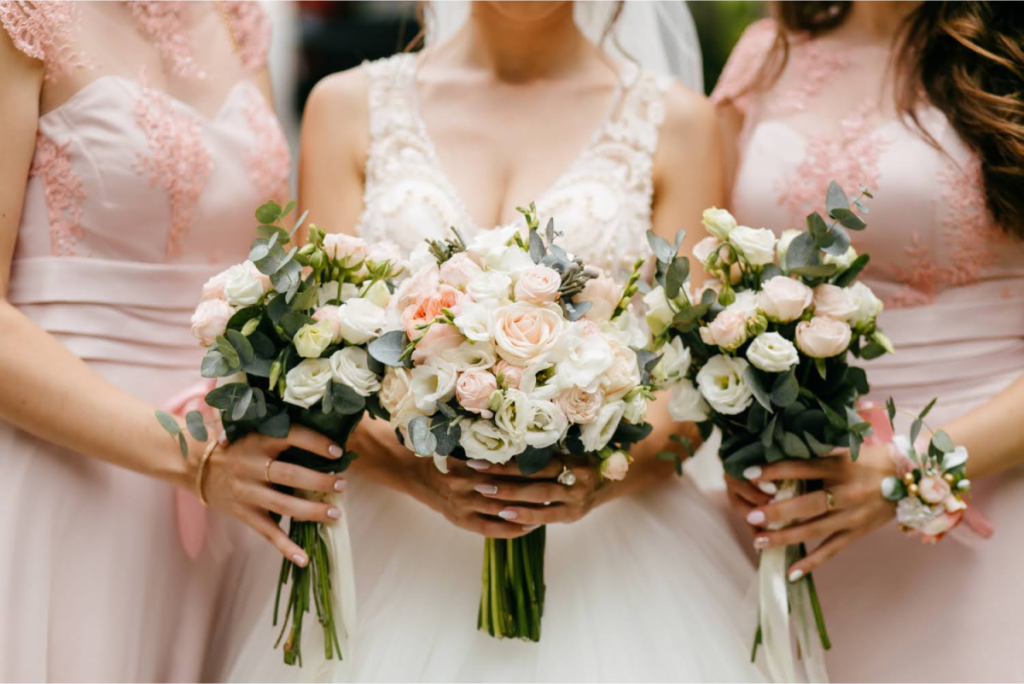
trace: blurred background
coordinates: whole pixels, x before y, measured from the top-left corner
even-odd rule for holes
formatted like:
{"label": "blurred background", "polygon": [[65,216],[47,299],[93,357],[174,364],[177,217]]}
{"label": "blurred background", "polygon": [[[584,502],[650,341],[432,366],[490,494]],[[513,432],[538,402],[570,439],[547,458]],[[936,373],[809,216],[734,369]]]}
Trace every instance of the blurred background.
{"label": "blurred background", "polygon": [[[274,36],[271,54],[271,66],[277,109],[288,133],[293,150],[297,150],[298,126],[306,99],[314,85],[324,76],[359,65],[362,61],[381,58],[406,49],[421,30],[418,3],[407,1],[300,0],[295,2],[266,2],[265,6],[274,24]],[[705,90],[710,93],[733,46],[747,25],[764,14],[763,2],[723,0],[697,0],[688,3],[696,24],[702,48]]]}

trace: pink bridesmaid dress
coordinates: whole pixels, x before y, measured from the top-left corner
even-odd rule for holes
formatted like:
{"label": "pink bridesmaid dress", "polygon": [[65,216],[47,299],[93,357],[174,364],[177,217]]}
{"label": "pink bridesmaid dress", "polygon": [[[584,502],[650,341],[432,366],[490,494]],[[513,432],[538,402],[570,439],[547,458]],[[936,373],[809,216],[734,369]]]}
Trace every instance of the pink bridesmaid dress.
{"label": "pink bridesmaid dress", "polygon": [[[287,194],[289,151],[273,112],[253,79],[264,68],[270,27],[257,3],[117,2],[0,2],[0,23],[16,47],[45,66],[38,133],[11,272],[9,301],[112,384],[159,406],[197,382],[201,352],[189,333],[189,319],[204,280],[244,256],[254,224],[251,211],[260,202]],[[211,543],[192,561],[179,542],[174,489],[162,482],[55,447],[0,421],[0,680],[152,681],[199,678],[225,564]],[[53,421],[60,421],[61,407],[53,406]]]}
{"label": "pink bridesmaid dress", "polygon": [[[1024,244],[994,226],[986,212],[979,162],[936,108],[923,109],[919,117],[942,149],[936,149],[895,114],[891,81],[885,80],[887,49],[846,44],[831,36],[792,40],[789,60],[779,80],[766,90],[747,90],[775,36],[775,23],[766,20],[749,27],[734,51],[712,98],[732,105],[744,116],[738,164],[730,205],[741,224],[804,228],[806,213],[822,207],[828,181],[835,179],[851,194],[864,184],[873,192],[867,230],[854,236],[855,249],[872,255],[863,279],[887,305],[880,322],[898,352],[867,364],[873,400],[882,402],[891,395],[900,407],[917,412],[933,397],[941,398],[928,419],[935,428],[980,406],[1024,373]],[[834,645],[828,657],[830,674],[836,681],[1024,681],[1024,662],[1019,655],[1024,598],[1018,583],[1024,560],[1024,466],[975,484],[973,503],[994,522],[995,537],[976,544],[966,532],[932,547],[900,534],[894,522],[854,544],[815,573]]]}

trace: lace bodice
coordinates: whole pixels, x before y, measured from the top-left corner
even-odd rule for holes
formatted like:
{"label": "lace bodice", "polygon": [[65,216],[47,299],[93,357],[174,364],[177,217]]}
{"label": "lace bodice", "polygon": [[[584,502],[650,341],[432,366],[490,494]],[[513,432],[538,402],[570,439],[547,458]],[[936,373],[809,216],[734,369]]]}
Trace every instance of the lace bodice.
{"label": "lace bodice", "polygon": [[776,36],[776,23],[765,19],[748,28],[731,56],[712,98],[718,103],[731,102],[744,116],[739,162],[730,203],[740,222],[777,228],[804,227],[804,216],[814,209],[821,210],[829,180],[837,180],[851,194],[861,185],[869,187],[876,198],[869,202],[868,230],[853,236],[856,249],[870,253],[872,260],[864,276],[890,308],[921,305],[970,296],[970,287],[983,283],[1000,283],[1003,297],[1024,298],[1024,244],[1011,240],[991,222],[986,210],[979,164],[939,110],[929,107],[919,111],[921,121],[942,149],[931,146],[920,133],[900,120],[895,110],[892,83],[886,76],[889,51],[883,47],[849,45],[829,35],[814,39],[793,36],[788,63],[777,82],[767,89],[750,88]]}
{"label": "lace bodice", "polygon": [[[521,198],[522,205],[535,201],[543,222],[554,216],[564,248],[593,264],[614,273],[629,268],[646,247],[645,232],[650,228],[652,200],[652,162],[664,113],[663,102],[668,80],[631,69],[624,74],[616,105],[572,164],[552,186],[536,198]],[[418,107],[415,83],[416,56],[402,54],[368,64],[370,141],[365,178],[364,209],[357,229],[368,240],[392,240],[409,252],[425,239],[441,237],[454,225],[467,236],[490,227],[475,225],[458,193],[442,169]]]}

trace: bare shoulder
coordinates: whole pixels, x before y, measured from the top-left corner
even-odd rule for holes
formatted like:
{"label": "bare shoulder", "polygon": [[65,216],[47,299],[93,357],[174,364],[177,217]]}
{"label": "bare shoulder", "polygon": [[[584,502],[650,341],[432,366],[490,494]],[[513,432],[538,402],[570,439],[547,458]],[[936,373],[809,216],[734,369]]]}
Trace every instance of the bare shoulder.
{"label": "bare shoulder", "polygon": [[367,93],[368,83],[365,67],[356,67],[324,78],[314,87],[306,103],[302,123],[302,156],[305,161],[315,161],[318,167],[324,164],[336,169],[341,165],[361,169],[369,143],[369,110]]}
{"label": "bare shoulder", "polygon": [[713,153],[718,139],[716,110],[708,98],[692,90],[673,79],[665,94],[664,105],[664,119],[660,129],[658,149],[655,158],[655,166],[664,168],[665,163],[672,166],[683,159],[693,163],[700,163],[701,159]]}

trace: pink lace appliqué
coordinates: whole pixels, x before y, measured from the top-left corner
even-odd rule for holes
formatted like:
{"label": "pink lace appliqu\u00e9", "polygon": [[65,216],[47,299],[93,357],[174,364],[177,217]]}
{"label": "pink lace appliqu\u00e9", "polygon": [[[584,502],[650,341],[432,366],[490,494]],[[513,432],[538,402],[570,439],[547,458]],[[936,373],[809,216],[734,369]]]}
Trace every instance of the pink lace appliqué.
{"label": "pink lace appliqu\u00e9", "polygon": [[780,104],[775,107],[788,112],[802,112],[807,110],[810,100],[820,94],[822,87],[840,71],[849,67],[849,59],[844,55],[821,49],[817,43],[800,37],[791,51],[792,71],[799,76],[781,96],[772,98]]}
{"label": "pink lace appliqu\u00e9", "polygon": [[76,256],[76,246],[82,235],[82,204],[86,196],[82,181],[72,169],[70,155],[67,150],[69,142],[61,145],[38,131],[34,158],[30,171],[30,177],[39,177],[43,185],[48,214],[51,250],[53,256]]}
{"label": "pink lace appliqu\u00e9", "polygon": [[984,269],[992,265],[996,259],[996,249],[1005,239],[1005,235],[992,224],[981,189],[983,185],[980,161],[973,156],[962,170],[950,160],[940,174],[940,180],[947,186],[942,195],[947,204],[948,212],[943,222],[943,236],[950,249],[949,264],[943,272],[945,282],[953,286],[969,285],[978,282]]}
{"label": "pink lace appliqu\u00e9", "polygon": [[290,159],[289,148],[277,120],[262,94],[254,88],[247,88],[243,113],[255,137],[255,145],[247,154],[247,161],[252,179],[262,198],[282,200],[288,196],[289,191],[288,186]]}
{"label": "pink lace appliqu\u00e9", "polygon": [[248,0],[219,0],[235,49],[244,68],[249,71],[257,71],[265,66],[270,45],[271,31],[270,23],[259,3]]}
{"label": "pink lace appliqu\u00e9", "polygon": [[206,73],[195,63],[190,43],[189,16],[189,3],[175,0],[123,0],[130,10],[141,31],[154,43],[163,62],[168,66],[171,73],[179,77],[206,78]]}
{"label": "pink lace appliqu\u00e9", "polygon": [[55,82],[59,76],[69,74],[73,69],[87,67],[86,63],[80,54],[73,50],[71,45],[79,23],[78,8],[76,2],[0,2],[0,23],[10,36],[15,47],[30,57],[44,62],[44,81]]}
{"label": "pink lace appliqu\u00e9", "polygon": [[165,190],[169,198],[171,217],[167,243],[167,253],[172,256],[178,252],[180,241],[192,225],[194,207],[200,196],[213,166],[210,155],[204,143],[202,123],[197,117],[177,109],[168,96],[144,86],[136,107],[136,123],[145,135],[151,154],[148,158],[140,155],[134,166],[136,172],[148,174],[151,185]]}

